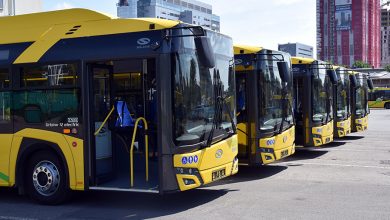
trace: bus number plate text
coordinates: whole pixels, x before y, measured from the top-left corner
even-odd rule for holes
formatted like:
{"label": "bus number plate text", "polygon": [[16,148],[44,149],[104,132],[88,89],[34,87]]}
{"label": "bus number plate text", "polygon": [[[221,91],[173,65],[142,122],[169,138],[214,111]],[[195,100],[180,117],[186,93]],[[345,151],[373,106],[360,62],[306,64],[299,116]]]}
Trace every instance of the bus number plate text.
{"label": "bus number plate text", "polygon": [[213,181],[224,178],[226,176],[226,172],[225,169],[221,169],[221,170],[214,171],[212,174],[212,181]]}

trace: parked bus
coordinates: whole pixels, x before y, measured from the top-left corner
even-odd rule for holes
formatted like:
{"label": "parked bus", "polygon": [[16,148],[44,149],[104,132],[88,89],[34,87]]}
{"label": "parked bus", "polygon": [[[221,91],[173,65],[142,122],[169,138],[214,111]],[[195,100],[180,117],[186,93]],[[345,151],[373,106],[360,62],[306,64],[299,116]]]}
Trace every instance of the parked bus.
{"label": "parked bus", "polygon": [[366,74],[354,71],[351,71],[350,74],[352,87],[351,85],[351,109],[352,113],[351,126],[352,132],[360,132],[366,130],[368,127],[368,116],[370,112],[368,105],[368,93],[369,89],[373,89],[373,85],[371,79],[368,78]]}
{"label": "parked bus", "polygon": [[336,85],[334,85],[333,92],[334,126],[334,137],[341,138],[351,133],[351,111],[350,96],[351,86],[349,74],[349,70],[343,67],[334,66],[335,71],[336,70],[338,81]]}
{"label": "parked bus", "polygon": [[239,150],[239,158],[240,164],[251,165],[255,165],[268,164],[291,155],[295,152],[295,130],[292,107],[292,83],[290,55],[282,52],[269,50],[258,47],[236,45],[234,48],[236,67],[237,103],[237,111]]}
{"label": "parked bus", "polygon": [[376,88],[369,92],[369,107],[372,108],[381,108],[390,109],[390,88]]}
{"label": "parked bus", "polygon": [[333,86],[337,81],[337,76],[332,66],[322,61],[321,61],[308,58],[292,57],[294,85],[294,109],[296,124],[296,144],[306,147],[316,146],[317,147],[329,143],[333,141],[334,126],[333,113]]}
{"label": "parked bus", "polygon": [[0,18],[0,28],[4,30],[0,36],[0,140],[0,186],[15,187],[42,203],[55,204],[62,202],[72,190],[107,190],[161,193],[189,190],[234,174],[238,171],[238,142],[235,125],[235,86],[233,45],[230,37],[195,26],[162,19],[117,19],[92,11],[81,9],[64,10]]}

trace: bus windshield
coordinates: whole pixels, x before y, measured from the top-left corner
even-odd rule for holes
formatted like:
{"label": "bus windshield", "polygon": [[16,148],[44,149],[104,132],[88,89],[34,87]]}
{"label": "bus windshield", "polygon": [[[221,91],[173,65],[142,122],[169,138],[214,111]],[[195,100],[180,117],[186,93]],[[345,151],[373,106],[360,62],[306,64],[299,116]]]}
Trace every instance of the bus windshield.
{"label": "bus windshield", "polygon": [[332,85],[329,78],[326,73],[326,66],[319,64],[314,64],[313,70],[312,81],[313,79],[312,88],[312,100],[313,114],[312,118],[313,122],[318,122],[327,123],[326,119],[328,118],[328,120],[332,118],[332,107],[329,100],[332,98],[331,91]]}
{"label": "bus windshield", "polygon": [[224,103],[222,109],[222,121],[218,125],[213,134],[215,138],[221,138],[233,132],[233,124],[232,119],[235,114],[235,81],[233,63],[233,47],[231,39],[220,34],[209,31],[206,32],[210,40],[215,54],[216,64],[215,68],[206,68],[200,61],[197,55],[196,48],[193,37],[185,37],[181,39],[182,46],[177,53],[173,55],[173,79],[174,83],[173,96],[174,138],[176,145],[194,145],[202,143],[208,139],[212,129],[215,124],[216,107],[214,86],[215,76],[219,75],[222,86],[223,99]]}
{"label": "bus windshield", "polygon": [[259,87],[258,91],[259,105],[259,124],[261,132],[266,132],[278,130],[282,125],[283,117],[285,122],[289,124],[289,128],[293,123],[292,104],[292,80],[285,86],[280,77],[279,70],[277,64],[283,56],[289,56],[279,54],[275,55],[274,51],[262,50],[258,58],[259,62]]}
{"label": "bus windshield", "polygon": [[360,85],[356,90],[356,110],[355,114],[358,116],[365,116],[368,112],[368,101],[367,92],[368,94],[367,85],[367,81],[365,77],[357,77],[358,83]]}
{"label": "bus windshield", "polygon": [[338,69],[337,70],[337,74],[340,80],[338,81],[337,88],[337,117],[343,120],[347,118],[350,114],[349,97],[350,97],[349,92],[350,94],[350,84],[349,75],[344,68],[340,68]]}

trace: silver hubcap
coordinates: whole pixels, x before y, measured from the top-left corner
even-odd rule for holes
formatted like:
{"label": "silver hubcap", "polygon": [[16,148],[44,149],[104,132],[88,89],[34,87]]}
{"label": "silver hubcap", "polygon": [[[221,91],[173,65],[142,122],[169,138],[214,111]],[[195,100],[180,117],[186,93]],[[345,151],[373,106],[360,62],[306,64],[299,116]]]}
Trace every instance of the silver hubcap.
{"label": "silver hubcap", "polygon": [[48,161],[41,161],[35,166],[34,171],[32,177],[34,186],[37,192],[44,196],[50,196],[52,195],[58,190],[60,181],[60,176],[59,172],[57,168],[52,162]]}

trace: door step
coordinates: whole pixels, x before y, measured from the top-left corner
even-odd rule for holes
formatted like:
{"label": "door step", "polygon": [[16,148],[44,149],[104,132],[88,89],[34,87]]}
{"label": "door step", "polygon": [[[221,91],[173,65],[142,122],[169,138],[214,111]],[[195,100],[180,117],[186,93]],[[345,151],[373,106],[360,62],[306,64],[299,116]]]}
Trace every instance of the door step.
{"label": "door step", "polygon": [[159,194],[159,192],[158,190],[148,189],[127,189],[121,188],[103,187],[89,187],[90,190],[101,191],[112,191],[129,192],[137,192],[144,193]]}

